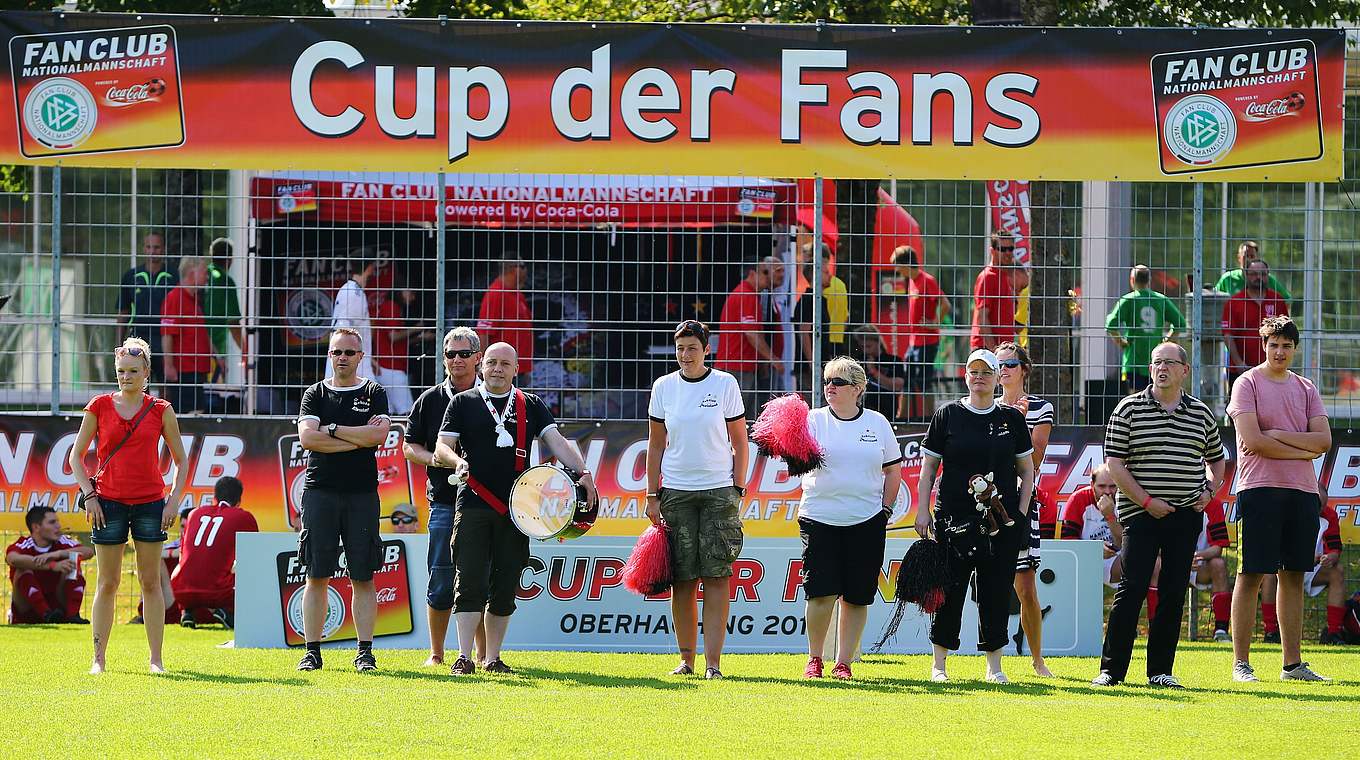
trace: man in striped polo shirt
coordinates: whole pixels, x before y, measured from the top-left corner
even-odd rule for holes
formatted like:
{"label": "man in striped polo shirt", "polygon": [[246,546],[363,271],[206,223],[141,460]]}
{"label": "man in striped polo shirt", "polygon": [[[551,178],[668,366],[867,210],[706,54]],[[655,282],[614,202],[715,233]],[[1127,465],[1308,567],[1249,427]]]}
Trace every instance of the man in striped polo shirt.
{"label": "man in striped polo shirt", "polygon": [[1138,616],[1148,591],[1156,558],[1161,554],[1160,602],[1149,624],[1147,671],[1150,685],[1182,689],[1172,672],[1193,556],[1203,519],[1201,514],[1224,479],[1224,452],[1214,415],[1206,405],[1181,390],[1189,371],[1185,349],[1169,340],[1154,347],[1149,366],[1152,385],[1121,400],[1107,424],[1104,446],[1107,467],[1119,488],[1117,512],[1124,529],[1123,572],[1108,620],[1099,676],[1092,683],[1096,686],[1112,686],[1125,680],[1137,631]]}

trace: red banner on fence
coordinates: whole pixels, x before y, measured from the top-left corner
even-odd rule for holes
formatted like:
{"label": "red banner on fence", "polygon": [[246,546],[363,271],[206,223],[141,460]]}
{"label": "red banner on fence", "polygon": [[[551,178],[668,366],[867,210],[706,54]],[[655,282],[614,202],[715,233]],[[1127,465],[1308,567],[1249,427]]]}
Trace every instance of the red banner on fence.
{"label": "red banner on fence", "polygon": [[1033,179],[1157,180],[1328,181],[1341,177],[1345,30],[1007,28],[746,24],[657,24],[275,18],[4,12],[0,28],[9,45],[0,90],[16,119],[0,121],[0,163],[53,162],[92,166],[479,172],[944,179],[1019,175]]}
{"label": "red banner on fence", "polygon": [[1029,269],[1031,261],[1031,251],[1030,234],[1031,218],[1029,182],[1016,180],[993,180],[986,183],[987,200],[992,230],[1009,232],[1015,240],[1015,248],[1013,254],[1015,264]]}

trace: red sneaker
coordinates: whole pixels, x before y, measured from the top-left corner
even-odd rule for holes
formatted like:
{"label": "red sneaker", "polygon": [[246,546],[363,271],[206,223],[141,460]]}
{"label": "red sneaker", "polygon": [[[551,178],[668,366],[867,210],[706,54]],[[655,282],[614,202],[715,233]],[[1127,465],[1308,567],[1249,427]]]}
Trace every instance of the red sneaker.
{"label": "red sneaker", "polygon": [[843,680],[850,680],[852,677],[851,667],[846,663],[837,662],[831,673],[831,677]]}
{"label": "red sneaker", "polygon": [[823,677],[823,660],[819,657],[809,657],[807,664],[805,668],[804,677],[810,679]]}

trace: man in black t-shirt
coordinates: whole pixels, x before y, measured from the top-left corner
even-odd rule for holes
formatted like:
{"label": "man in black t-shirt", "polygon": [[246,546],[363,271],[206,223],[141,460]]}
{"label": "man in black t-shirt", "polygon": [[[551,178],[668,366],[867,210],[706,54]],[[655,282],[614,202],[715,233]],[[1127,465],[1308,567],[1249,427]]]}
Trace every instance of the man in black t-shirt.
{"label": "man in black t-shirt", "polygon": [[382,547],[376,524],[380,515],[375,449],[385,441],[391,428],[386,391],[376,381],[356,376],[363,357],[359,333],[351,328],[336,328],[331,335],[328,353],[334,376],[309,387],[304,393],[297,423],[301,446],[310,452],[302,501],[302,530],[299,537],[299,560],[308,568],[303,600],[303,622],[307,651],[297,667],[303,671],[321,669],[320,639],[327,610],[329,581],[339,567],[339,546],[344,545],[347,572],[352,586],[352,606],[359,647],[353,664],[361,672],[376,670],[372,644],[377,604],[373,576],[381,563]]}
{"label": "man in black t-shirt", "polygon": [[[515,478],[528,465],[527,454],[532,438],[539,437],[560,463],[577,472],[592,504],[597,499],[593,480],[577,447],[562,436],[550,411],[540,398],[512,386],[519,369],[515,349],[503,341],[487,348],[482,363],[483,384],[455,395],[447,406],[431,465],[451,469],[466,482],[458,489],[451,547],[455,569],[454,609],[460,652],[450,671],[457,676],[476,671],[471,655],[475,630],[484,622],[486,631],[485,670],[489,673],[511,673],[510,669],[499,657],[514,605],[520,575],[529,558],[528,537],[516,530],[506,507]],[[524,415],[524,436],[519,435],[521,411]]]}
{"label": "man in black t-shirt", "polygon": [[[409,415],[408,431],[403,451],[407,461],[427,467],[427,495],[430,507],[428,524],[429,540],[428,564],[427,613],[431,650],[425,666],[439,665],[444,663],[444,645],[453,608],[454,567],[452,563],[451,544],[457,487],[448,482],[453,471],[431,465],[445,413],[454,395],[474,387],[477,382],[477,368],[481,355],[480,337],[473,329],[461,326],[449,330],[443,340],[443,358],[446,380],[422,393],[416,401]],[[477,635],[477,654],[485,651],[485,628],[479,628]]]}

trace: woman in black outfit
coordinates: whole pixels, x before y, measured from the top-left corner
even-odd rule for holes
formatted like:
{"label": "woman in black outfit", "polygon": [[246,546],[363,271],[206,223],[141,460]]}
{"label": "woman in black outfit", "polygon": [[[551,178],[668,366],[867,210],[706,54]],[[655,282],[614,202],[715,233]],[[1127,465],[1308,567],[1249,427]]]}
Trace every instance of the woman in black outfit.
{"label": "woman in black outfit", "polygon": [[[931,534],[948,547],[950,580],[942,607],[937,611],[930,632],[934,656],[931,678],[937,682],[948,681],[945,664],[948,652],[958,648],[962,610],[971,577],[976,571],[979,626],[978,648],[987,656],[987,682],[1008,683],[1001,667],[1001,651],[1008,641],[1009,605],[1018,551],[1028,536],[1033,477],[1032,448],[1023,412],[996,402],[995,394],[999,361],[993,352],[981,348],[971,353],[966,365],[969,396],[936,411],[922,445],[923,456],[917,502],[921,507],[914,527],[922,537]],[[989,536],[986,512],[979,512],[968,483],[976,476],[988,477],[1013,525],[1001,525],[998,535]],[[939,465],[944,464],[938,498],[933,514],[929,507]]]}

